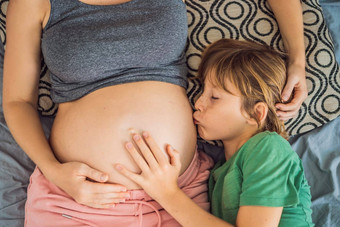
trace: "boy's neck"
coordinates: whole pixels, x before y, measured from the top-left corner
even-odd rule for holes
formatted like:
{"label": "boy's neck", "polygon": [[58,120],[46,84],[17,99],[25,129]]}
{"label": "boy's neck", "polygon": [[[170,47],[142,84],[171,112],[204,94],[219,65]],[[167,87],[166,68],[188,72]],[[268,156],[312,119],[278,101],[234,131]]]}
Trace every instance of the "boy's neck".
{"label": "boy's neck", "polygon": [[229,160],[242,146],[244,144],[256,133],[256,130],[247,130],[247,131],[237,137],[233,139],[227,140],[225,140],[221,141],[223,142],[225,155],[226,160]]}

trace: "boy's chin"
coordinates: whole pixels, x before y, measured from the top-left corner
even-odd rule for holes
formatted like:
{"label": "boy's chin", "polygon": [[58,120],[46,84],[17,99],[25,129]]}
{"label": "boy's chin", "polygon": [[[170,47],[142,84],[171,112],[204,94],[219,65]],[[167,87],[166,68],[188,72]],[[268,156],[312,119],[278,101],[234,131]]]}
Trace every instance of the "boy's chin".
{"label": "boy's chin", "polygon": [[218,139],[203,133],[198,133],[200,137],[201,138],[207,141],[218,140],[220,139]]}
{"label": "boy's chin", "polygon": [[205,130],[204,130],[200,127],[198,127],[198,133],[200,137],[201,138],[207,141],[218,140],[220,139],[215,137],[217,136],[216,135],[214,136],[210,134]]}

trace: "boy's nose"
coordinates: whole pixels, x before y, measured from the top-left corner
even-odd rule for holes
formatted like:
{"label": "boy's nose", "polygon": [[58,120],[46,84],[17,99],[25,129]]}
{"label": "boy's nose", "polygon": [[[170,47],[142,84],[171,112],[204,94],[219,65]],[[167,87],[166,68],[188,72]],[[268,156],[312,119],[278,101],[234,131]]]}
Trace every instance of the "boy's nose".
{"label": "boy's nose", "polygon": [[202,94],[197,100],[195,103],[194,108],[195,106],[195,110],[200,111],[200,112],[203,111],[204,105],[204,97]]}

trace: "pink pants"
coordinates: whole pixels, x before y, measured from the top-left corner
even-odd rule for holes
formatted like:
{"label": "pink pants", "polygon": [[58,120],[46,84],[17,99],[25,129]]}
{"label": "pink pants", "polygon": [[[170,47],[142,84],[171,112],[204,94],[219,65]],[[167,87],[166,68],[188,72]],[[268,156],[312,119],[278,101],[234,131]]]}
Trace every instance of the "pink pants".
{"label": "pink pants", "polygon": [[[37,167],[30,178],[30,184],[28,188],[25,219],[25,226],[31,227],[56,226],[121,226],[125,227],[132,226],[143,226],[147,227],[156,226],[180,226],[180,224],[171,216],[155,201],[142,190],[130,190],[131,198],[124,203],[117,204],[114,208],[106,209],[101,209],[91,208],[77,203],[68,195],[56,186],[48,181],[42,174]],[[213,165],[212,159],[202,152],[196,152],[191,163],[185,172],[179,177],[178,182],[181,189],[194,201],[205,210],[209,211],[209,205],[207,191],[207,180],[209,176],[209,170]]]}

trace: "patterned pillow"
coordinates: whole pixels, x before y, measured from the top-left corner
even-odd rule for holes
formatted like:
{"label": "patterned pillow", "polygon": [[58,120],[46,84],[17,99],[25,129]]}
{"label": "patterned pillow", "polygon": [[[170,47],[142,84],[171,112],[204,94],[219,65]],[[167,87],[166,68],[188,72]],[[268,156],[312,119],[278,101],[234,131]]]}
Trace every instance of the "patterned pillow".
{"label": "patterned pillow", "polygon": [[[188,24],[189,30],[187,52],[187,61],[189,69],[189,86],[187,92],[192,106],[200,93],[200,85],[198,81],[195,77],[200,59],[201,53],[207,45],[221,38],[227,38],[251,40],[261,43],[265,43],[272,46],[277,49],[283,51],[283,46],[280,34],[274,17],[266,1],[261,0],[186,0],[188,16]],[[338,116],[340,111],[340,84],[339,67],[335,60],[333,46],[328,30],[325,24],[321,9],[318,0],[302,0],[305,31],[305,40],[307,63],[306,67],[309,96],[303,104],[298,116],[290,120],[286,123],[286,127],[291,135],[306,132],[322,125]],[[53,116],[57,111],[57,105],[53,103],[50,94],[51,85],[48,70],[42,59],[42,66],[39,87],[39,111],[44,115],[49,115]],[[0,0],[0,37],[4,45],[6,41],[5,32],[5,21],[7,6],[9,0]]]}
{"label": "patterned pillow", "polygon": [[[283,43],[278,28],[275,18],[266,0],[186,0],[188,14],[189,36],[189,40],[187,52],[187,61],[190,76],[188,94],[192,105],[197,98],[200,92],[200,83],[193,77],[196,75],[202,50],[211,43],[222,38],[228,38],[244,40],[251,40],[269,45],[280,51],[284,51]],[[286,129],[292,135],[309,131],[324,124],[338,116],[340,112],[340,80],[339,67],[335,59],[333,44],[320,7],[318,0],[303,0],[302,2],[304,25],[304,31],[307,63],[306,66],[308,93],[308,97],[303,104],[299,112],[298,116],[286,122]]]}

